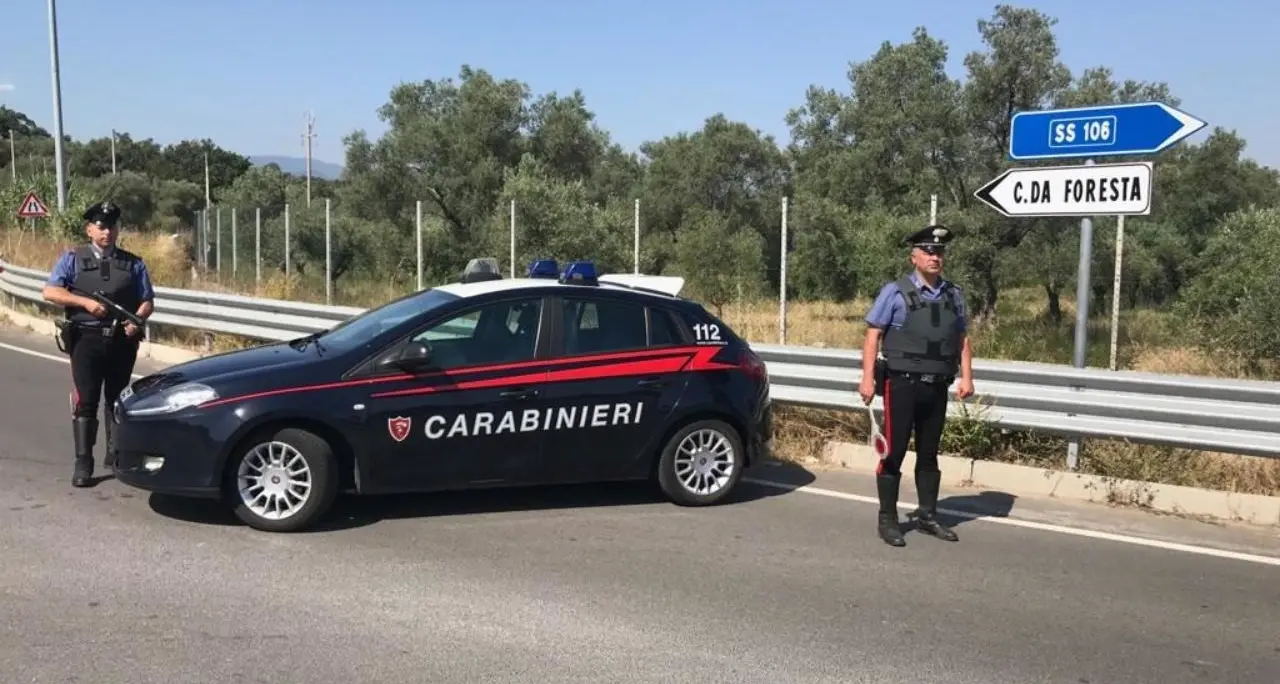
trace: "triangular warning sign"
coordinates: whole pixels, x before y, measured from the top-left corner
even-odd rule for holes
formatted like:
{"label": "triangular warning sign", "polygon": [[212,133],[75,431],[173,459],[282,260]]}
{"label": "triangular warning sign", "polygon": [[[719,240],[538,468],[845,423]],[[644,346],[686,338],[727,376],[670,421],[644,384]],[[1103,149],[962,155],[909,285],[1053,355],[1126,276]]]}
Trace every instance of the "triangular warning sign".
{"label": "triangular warning sign", "polygon": [[47,208],[33,190],[25,196],[20,205],[16,216],[23,218],[42,218],[47,216],[48,212]]}

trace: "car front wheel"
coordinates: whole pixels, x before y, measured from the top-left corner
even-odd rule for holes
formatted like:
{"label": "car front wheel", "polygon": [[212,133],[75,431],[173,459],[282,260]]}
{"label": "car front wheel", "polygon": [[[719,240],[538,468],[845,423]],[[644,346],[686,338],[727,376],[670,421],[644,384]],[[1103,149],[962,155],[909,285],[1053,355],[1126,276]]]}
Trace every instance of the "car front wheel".
{"label": "car front wheel", "polygon": [[717,503],[730,493],[741,477],[743,464],[743,450],[741,438],[733,427],[720,420],[709,419],[694,422],[675,432],[665,445],[658,466],[658,482],[663,492],[675,503],[688,506],[701,506]]}
{"label": "car front wheel", "polygon": [[250,527],[270,532],[290,532],[302,530],[314,524],[331,506],[337,491],[337,464],[332,448],[323,438],[300,428],[285,428],[248,441],[244,448],[237,451],[227,471],[226,494],[236,516]]}

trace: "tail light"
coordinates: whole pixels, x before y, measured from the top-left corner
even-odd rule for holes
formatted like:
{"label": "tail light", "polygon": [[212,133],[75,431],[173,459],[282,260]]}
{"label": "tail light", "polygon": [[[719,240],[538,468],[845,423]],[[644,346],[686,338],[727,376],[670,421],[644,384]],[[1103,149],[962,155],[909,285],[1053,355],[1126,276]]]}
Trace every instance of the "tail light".
{"label": "tail light", "polygon": [[767,367],[763,360],[749,347],[744,345],[738,357],[738,366],[751,378],[762,384],[768,384],[768,374]]}

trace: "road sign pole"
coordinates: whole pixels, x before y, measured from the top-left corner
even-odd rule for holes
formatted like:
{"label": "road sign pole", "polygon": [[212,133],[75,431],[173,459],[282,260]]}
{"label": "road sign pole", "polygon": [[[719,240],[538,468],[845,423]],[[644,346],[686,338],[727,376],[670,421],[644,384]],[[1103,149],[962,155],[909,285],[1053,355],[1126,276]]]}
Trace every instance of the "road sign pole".
{"label": "road sign pole", "polygon": [[[1078,368],[1085,368],[1087,356],[1087,330],[1089,311],[1093,224],[1091,217],[1083,217],[1081,221],[1081,226],[1076,294],[1076,322],[1074,340],[1073,365]],[[1078,438],[1073,437],[1068,443],[1067,468],[1073,472],[1078,469],[1079,452],[1081,444]],[[1094,165],[1093,159],[1088,159],[1084,162],[1086,167]]]}
{"label": "road sign pole", "polygon": [[[1073,366],[1081,368],[1085,366],[1087,354],[1087,329],[1089,305],[1093,226],[1092,217],[1082,217],[1081,224],[1076,299],[1076,324],[1074,344]],[[1095,162],[1091,159],[1087,159],[1084,166],[1092,166]]]}

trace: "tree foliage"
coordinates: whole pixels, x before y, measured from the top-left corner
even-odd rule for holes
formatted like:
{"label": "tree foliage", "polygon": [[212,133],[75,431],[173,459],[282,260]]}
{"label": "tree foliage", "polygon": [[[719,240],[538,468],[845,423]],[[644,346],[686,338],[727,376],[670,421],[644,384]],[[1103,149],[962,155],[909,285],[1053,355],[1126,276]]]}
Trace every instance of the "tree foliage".
{"label": "tree foliage", "polygon": [[[1054,19],[1035,9],[1000,4],[975,26],[983,46],[961,57],[963,78],[949,77],[950,47],[921,26],[900,42],[887,41],[862,61],[851,62],[844,88],[809,87],[785,116],[791,140],[783,144],[742,122],[712,113],[699,130],[676,132],[627,152],[598,123],[583,92],[535,94],[529,84],[464,64],[455,76],[395,84],[377,113],[389,130],[375,140],[362,130],[345,136],[345,175],[333,183],[313,179],[313,201],[307,206],[303,180],[272,166],[251,168],[247,158],[202,139],[163,146],[122,133],[116,139],[117,176],[111,174],[110,139],[67,142],[70,208],[109,195],[124,206],[126,224],[152,230],[187,230],[205,202],[205,155],[209,164],[209,197],[227,223],[233,208],[238,226],[261,218],[267,266],[282,269],[285,208],[288,204],[293,264],[302,272],[324,270],[324,202],[331,206],[333,277],[415,281],[417,216],[421,210],[425,280],[454,278],[469,258],[494,255],[508,270],[512,201],[515,205],[517,270],[536,258],[592,258],[609,270],[631,270],[634,201],[640,201],[641,270],[684,275],[695,293],[714,306],[742,296],[779,291],[782,198],[788,198],[788,296],[843,300],[868,295],[907,266],[899,238],[928,221],[931,196],[937,196],[939,219],[961,233],[948,262],[949,273],[963,284],[974,316],[994,316],[1008,288],[1031,286],[1044,293],[1048,318],[1062,320],[1061,296],[1075,292],[1078,222],[1065,219],[1006,219],[975,201],[973,190],[1006,169],[1011,115],[1019,110],[1152,99],[1179,104],[1164,82],[1122,79],[1103,64],[1074,74],[1061,60]],[[1200,142],[1165,152],[1157,161],[1154,212],[1126,221],[1125,280],[1126,306],[1178,304],[1187,315],[1242,326],[1262,323],[1230,308],[1246,295],[1222,295],[1224,283],[1253,283],[1241,275],[1253,260],[1230,258],[1228,231],[1273,230],[1280,189],[1276,172],[1243,158],[1245,143],[1234,131],[1216,128]],[[20,113],[0,107],[0,135],[15,136],[20,183],[11,187],[0,175],[0,202],[11,208],[28,188],[52,198],[52,140],[47,130]],[[1114,218],[1096,218],[1091,305],[1100,311],[1111,292]],[[1248,353],[1266,353],[1242,328],[1213,339]]]}

